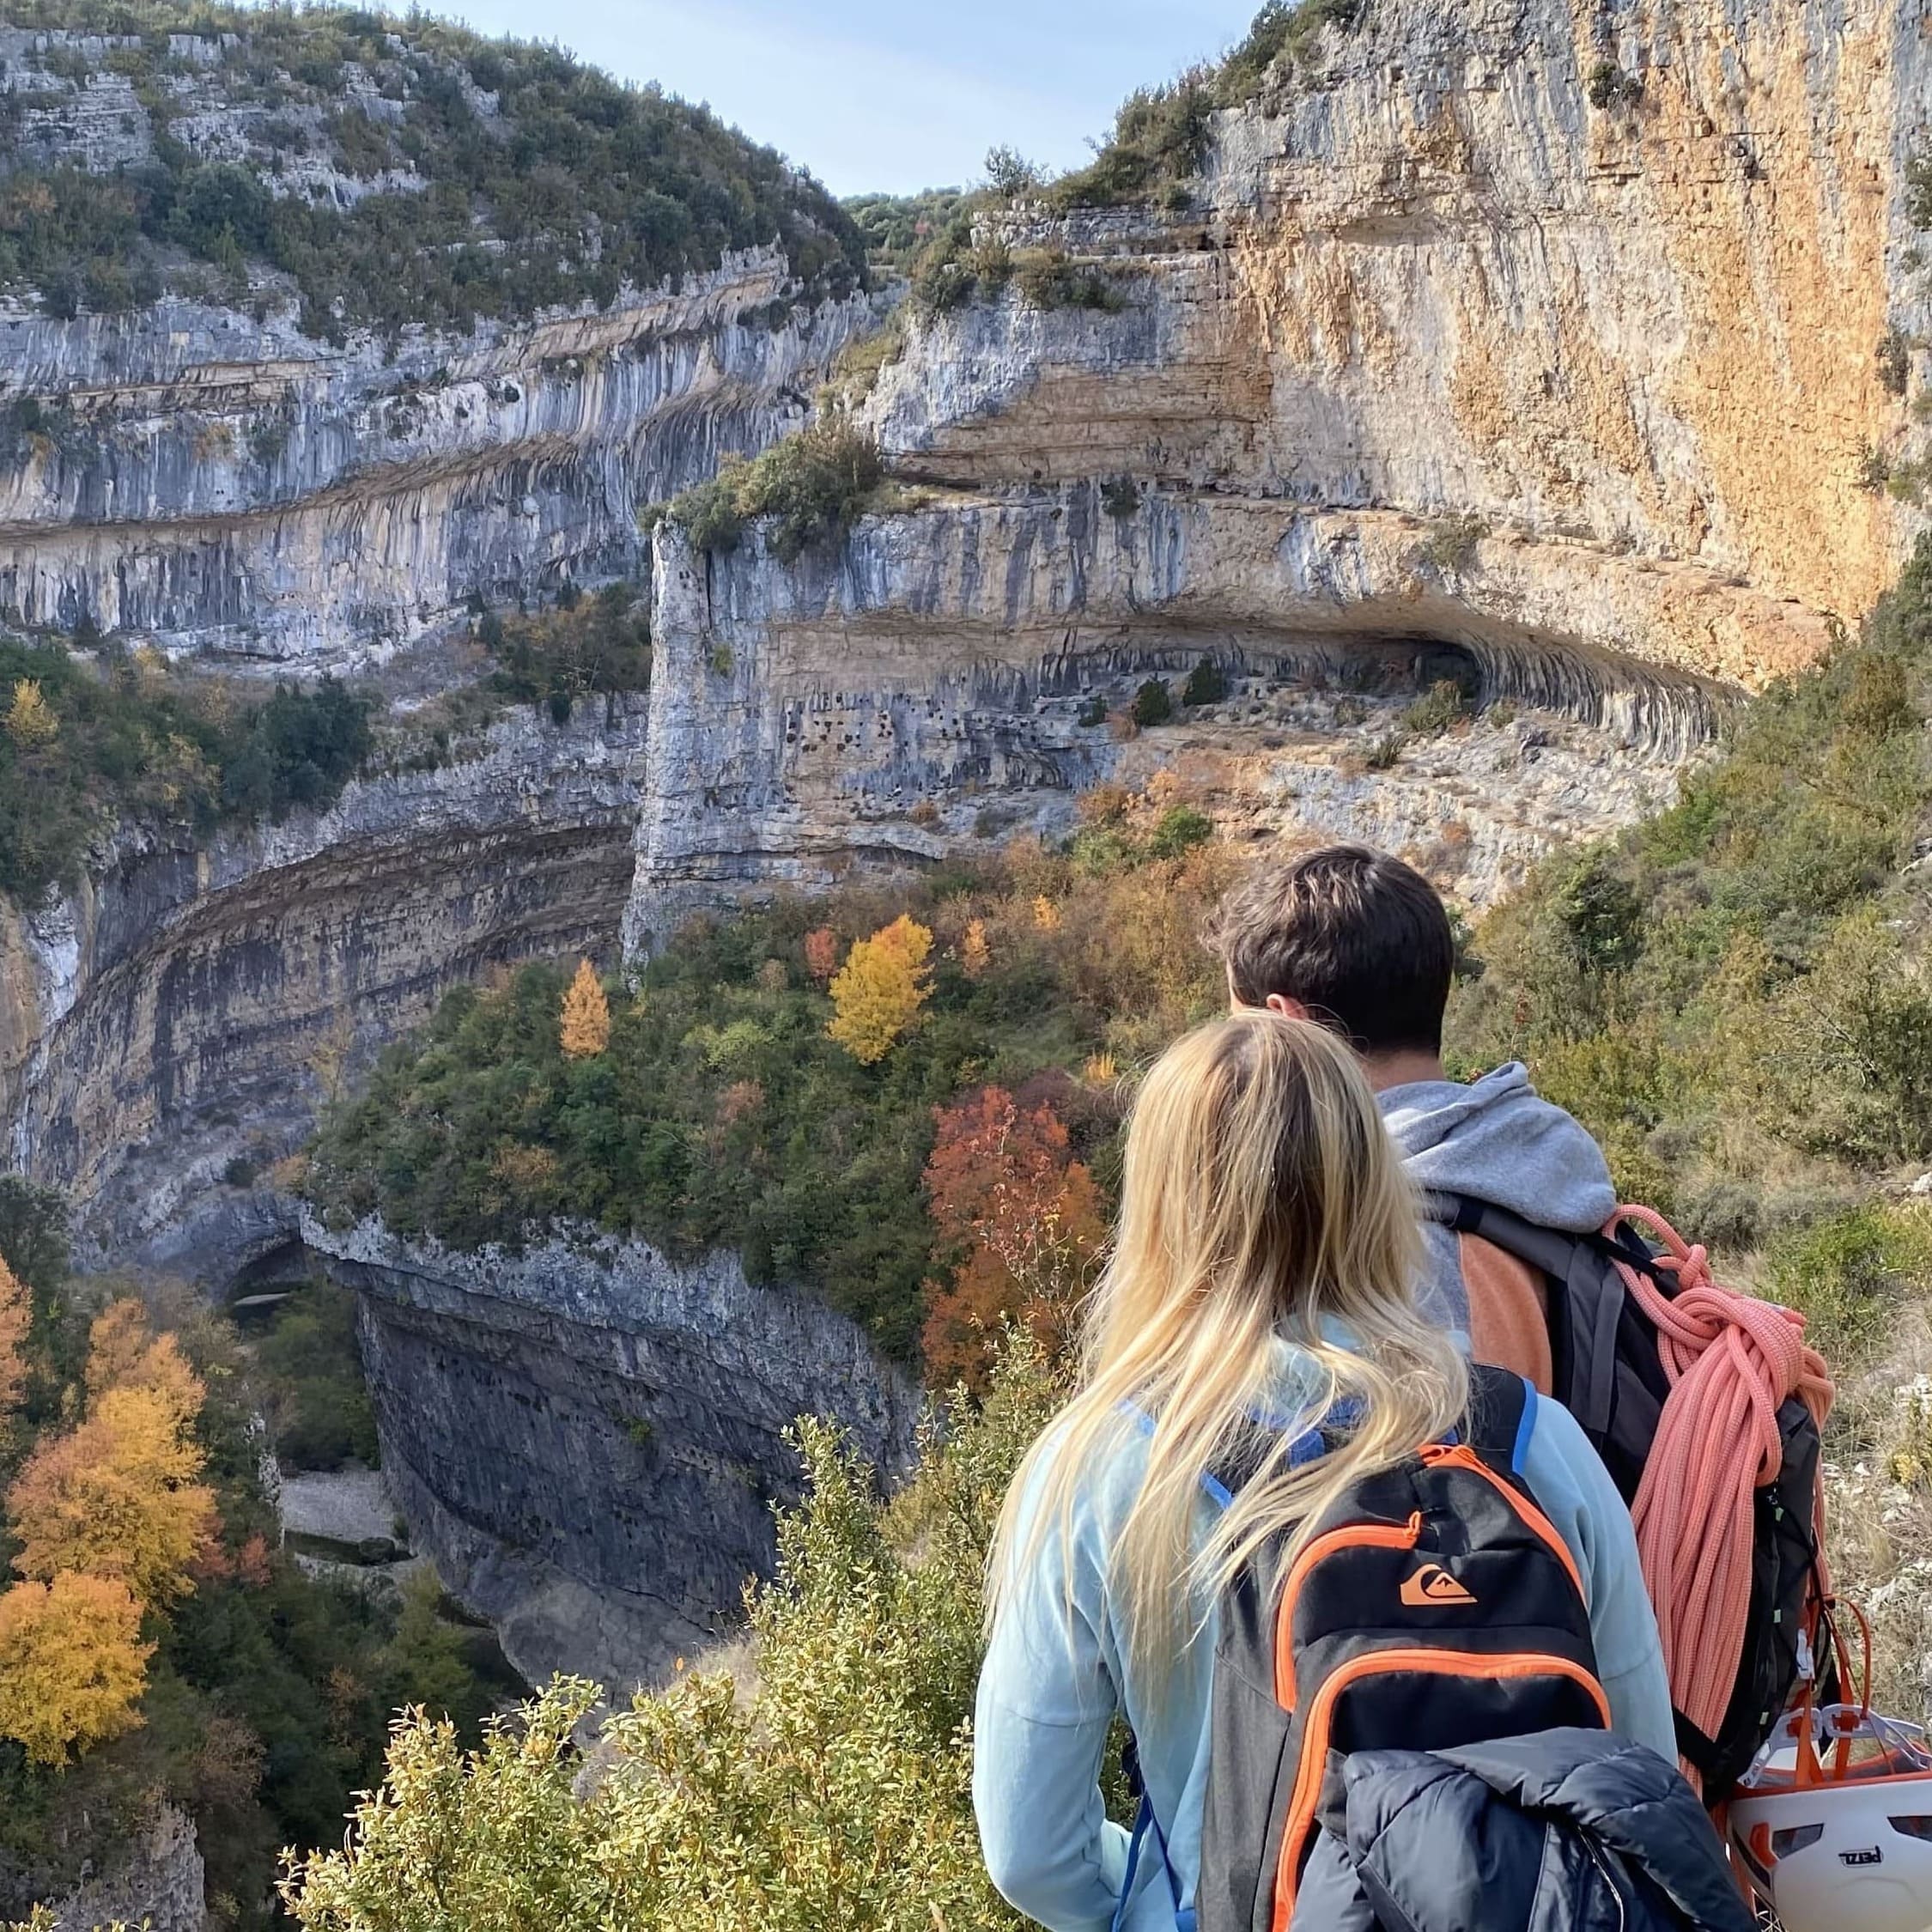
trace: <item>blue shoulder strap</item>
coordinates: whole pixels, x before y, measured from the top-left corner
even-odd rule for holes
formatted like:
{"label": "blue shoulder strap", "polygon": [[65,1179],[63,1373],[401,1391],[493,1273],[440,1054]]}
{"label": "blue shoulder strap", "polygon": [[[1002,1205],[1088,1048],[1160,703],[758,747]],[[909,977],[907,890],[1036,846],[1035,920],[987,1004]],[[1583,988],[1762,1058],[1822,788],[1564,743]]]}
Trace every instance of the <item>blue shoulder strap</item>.
{"label": "blue shoulder strap", "polygon": [[1121,1932],[1132,1897],[1141,1853],[1149,1834],[1154,1838],[1172,1899],[1177,1932],[1195,1932],[1196,1917],[1194,1908],[1182,1906],[1179,1880],[1174,1871],[1165,1840],[1139,1770],[1135,1743],[1130,1736],[1123,1753],[1123,1766],[1131,1785],[1139,1791],[1139,1803],[1130,1839],[1128,1855],[1119,1901],[1111,1921],[1110,1932]]}

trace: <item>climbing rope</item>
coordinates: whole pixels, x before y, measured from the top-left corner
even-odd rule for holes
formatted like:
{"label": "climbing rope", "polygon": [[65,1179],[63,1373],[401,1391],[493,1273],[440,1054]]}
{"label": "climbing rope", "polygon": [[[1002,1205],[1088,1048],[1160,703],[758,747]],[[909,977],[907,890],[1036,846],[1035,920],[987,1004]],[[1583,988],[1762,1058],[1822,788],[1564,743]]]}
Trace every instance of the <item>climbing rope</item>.
{"label": "climbing rope", "polygon": [[[1834,1394],[1822,1358],[1804,1343],[1802,1315],[1716,1283],[1703,1246],[1686,1243],[1661,1216],[1642,1206],[1624,1206],[1605,1231],[1613,1235],[1619,1221],[1644,1229],[1662,1248],[1655,1266],[1674,1277],[1674,1294],[1630,1262],[1617,1262],[1626,1287],[1657,1327],[1660,1355],[1671,1386],[1632,1507],[1640,1558],[1657,1619],[1675,1707],[1709,1737],[1717,1735],[1732,1695],[1745,1638],[1752,1584],[1755,1490],[1777,1479],[1783,1456],[1777,1410],[1795,1393],[1822,1428]],[[1822,1494],[1814,1501],[1820,1593],[1829,1592],[1823,1566]]]}

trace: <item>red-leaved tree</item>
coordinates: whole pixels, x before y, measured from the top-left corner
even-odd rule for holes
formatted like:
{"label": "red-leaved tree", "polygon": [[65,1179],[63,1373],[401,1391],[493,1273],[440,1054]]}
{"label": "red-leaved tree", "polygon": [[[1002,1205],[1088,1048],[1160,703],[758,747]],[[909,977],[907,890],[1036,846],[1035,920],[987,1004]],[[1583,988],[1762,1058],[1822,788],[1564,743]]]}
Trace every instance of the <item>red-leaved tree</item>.
{"label": "red-leaved tree", "polygon": [[1060,1346],[1072,1307],[1089,1285],[1107,1235],[1097,1189],[1088,1168],[1071,1157],[1066,1128],[1048,1106],[1024,1109],[1003,1089],[990,1085],[935,1111],[937,1134],[923,1176],[930,1212],[942,1244],[960,1256],[949,1282],[929,1284],[922,1340],[929,1374],[935,1383],[982,1386],[1001,1323],[1009,1317],[1025,1321],[1051,1349]]}

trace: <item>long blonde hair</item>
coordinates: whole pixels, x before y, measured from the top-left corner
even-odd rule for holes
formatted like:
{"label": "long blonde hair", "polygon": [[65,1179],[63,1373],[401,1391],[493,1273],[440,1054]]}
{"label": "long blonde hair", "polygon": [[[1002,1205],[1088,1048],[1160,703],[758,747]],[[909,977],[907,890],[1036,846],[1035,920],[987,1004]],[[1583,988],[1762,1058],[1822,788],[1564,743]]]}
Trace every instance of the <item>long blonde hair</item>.
{"label": "long blonde hair", "polygon": [[[1416,1203],[1353,1053],[1321,1027],[1247,1008],[1185,1036],[1149,1072],[1132,1112],[1116,1245],[1084,1317],[1078,1391],[1024,1461],[1002,1508],[988,1569],[988,1619],[1053,1532],[1069,1539],[1074,1497],[1100,1461],[1120,1454],[1139,1415],[1151,1420],[1144,1479],[1110,1555],[1109,1596],[1123,1610],[1129,1670],[1157,1690],[1224,1584],[1286,1530],[1274,1562],[1285,1565],[1313,1522],[1348,1484],[1401,1459],[1456,1424],[1467,1403],[1467,1367],[1450,1337],[1422,1317],[1413,1293],[1421,1255]],[[1252,1406],[1267,1400],[1276,1335],[1291,1337],[1319,1375],[1308,1422],[1352,1398],[1352,1421],[1327,1454],[1297,1469],[1287,1459],[1294,1429],[1266,1436],[1267,1455],[1196,1548],[1202,1475],[1253,1443]]]}

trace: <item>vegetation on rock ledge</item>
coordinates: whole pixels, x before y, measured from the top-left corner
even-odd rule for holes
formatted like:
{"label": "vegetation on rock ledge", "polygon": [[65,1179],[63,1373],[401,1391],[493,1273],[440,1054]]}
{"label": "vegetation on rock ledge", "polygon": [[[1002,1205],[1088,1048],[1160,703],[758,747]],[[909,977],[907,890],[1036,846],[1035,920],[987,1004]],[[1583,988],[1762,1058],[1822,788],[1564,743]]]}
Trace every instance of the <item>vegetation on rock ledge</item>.
{"label": "vegetation on rock ledge", "polygon": [[249,823],[331,804],[370,753],[372,701],[326,675],[309,690],[278,685],[266,699],[238,686],[171,671],[158,653],[105,646],[96,665],[58,645],[0,637],[0,706],[5,707],[5,728],[0,730],[0,890],[27,908],[75,880],[89,843],[116,819],[204,833],[221,823]]}

